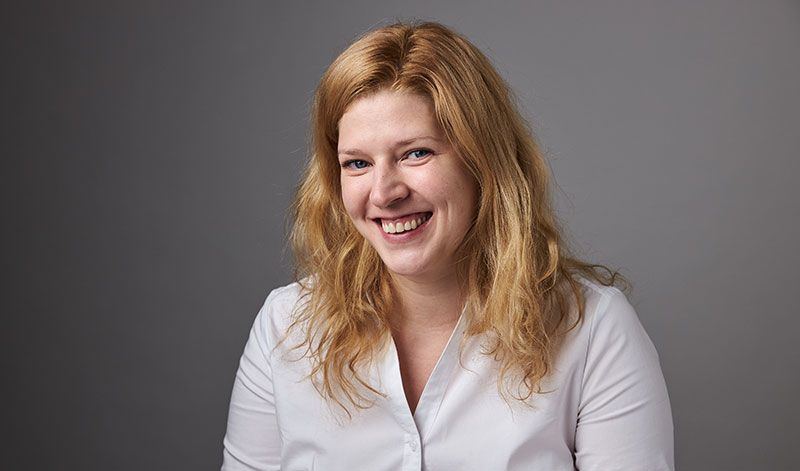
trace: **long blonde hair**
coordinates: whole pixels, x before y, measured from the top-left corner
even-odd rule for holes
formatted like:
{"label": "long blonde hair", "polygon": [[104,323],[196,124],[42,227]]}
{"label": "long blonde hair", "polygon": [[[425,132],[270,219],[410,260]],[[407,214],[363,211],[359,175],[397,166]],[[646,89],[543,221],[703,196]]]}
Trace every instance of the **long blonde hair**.
{"label": "long blonde hair", "polygon": [[474,222],[459,250],[459,278],[471,314],[466,337],[489,332],[494,342],[485,353],[494,357],[499,363],[498,387],[502,395],[525,401],[541,390],[541,384],[551,368],[556,336],[582,319],[583,305],[578,277],[590,277],[604,284],[613,284],[617,273],[568,257],[551,205],[549,176],[544,159],[509,95],[508,87],[485,56],[466,39],[438,23],[396,24],[369,32],[349,46],[330,66],[317,88],[312,113],[312,152],[292,207],[293,226],[290,240],[294,255],[296,278],[305,290],[292,329],[302,326],[303,340],[298,346],[312,362],[311,376],[320,394],[347,409],[368,407],[378,390],[365,379],[363,367],[372,361],[390,336],[388,317],[393,308],[389,273],[374,248],[362,237],[351,222],[342,203],[337,149],[339,120],[352,102],[368,94],[385,89],[422,95],[431,100],[439,123],[478,183],[481,195]]}

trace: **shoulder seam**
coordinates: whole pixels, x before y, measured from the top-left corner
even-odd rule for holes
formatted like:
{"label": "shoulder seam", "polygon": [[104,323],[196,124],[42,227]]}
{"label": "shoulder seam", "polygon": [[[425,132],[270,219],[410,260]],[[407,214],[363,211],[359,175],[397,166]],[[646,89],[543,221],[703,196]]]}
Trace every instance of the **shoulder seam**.
{"label": "shoulder seam", "polygon": [[[599,287],[592,283],[581,283],[598,293],[601,297],[594,309],[592,311],[589,326],[589,330],[582,371],[581,375],[579,408],[583,398],[584,388],[586,377],[586,370],[590,351],[592,347],[596,322],[599,313],[600,313],[607,308],[614,293],[609,293],[610,290],[604,289],[598,289]],[[586,318],[586,312],[583,317]],[[619,290],[613,289],[618,292]]]}

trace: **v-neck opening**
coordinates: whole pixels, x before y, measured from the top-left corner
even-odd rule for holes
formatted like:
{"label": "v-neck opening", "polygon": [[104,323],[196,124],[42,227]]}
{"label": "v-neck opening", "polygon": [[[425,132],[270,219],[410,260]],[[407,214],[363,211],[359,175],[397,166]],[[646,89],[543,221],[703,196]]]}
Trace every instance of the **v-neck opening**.
{"label": "v-neck opening", "polygon": [[[411,413],[410,405],[408,408],[420,434],[424,437],[430,429],[441,404],[446,387],[449,382],[458,360],[459,345],[464,332],[466,314],[463,310],[442,352],[425,384],[416,406],[415,411]],[[405,389],[403,388],[403,398],[408,406],[408,401],[405,395]],[[398,374],[400,374],[398,361]],[[402,388],[402,375],[400,376]],[[397,353],[395,345],[395,354]]]}

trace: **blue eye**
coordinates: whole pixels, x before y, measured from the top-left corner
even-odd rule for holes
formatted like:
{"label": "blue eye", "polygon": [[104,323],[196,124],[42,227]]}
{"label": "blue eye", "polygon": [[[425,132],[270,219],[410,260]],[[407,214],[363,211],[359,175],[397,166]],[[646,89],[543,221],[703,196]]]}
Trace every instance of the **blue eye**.
{"label": "blue eye", "polygon": [[418,149],[412,151],[408,153],[408,156],[413,159],[420,159],[425,157],[433,153],[429,150],[425,149]]}
{"label": "blue eye", "polygon": [[368,166],[369,165],[366,161],[357,159],[353,159],[355,160],[349,160],[345,162],[345,163],[341,166],[345,168],[356,169],[362,169]]}

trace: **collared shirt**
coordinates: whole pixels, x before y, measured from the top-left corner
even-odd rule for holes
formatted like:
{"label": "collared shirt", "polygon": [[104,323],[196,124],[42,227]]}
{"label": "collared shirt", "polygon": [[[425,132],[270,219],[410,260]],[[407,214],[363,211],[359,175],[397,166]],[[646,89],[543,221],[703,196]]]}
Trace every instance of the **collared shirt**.
{"label": "collared shirt", "polygon": [[585,282],[585,318],[565,336],[557,351],[552,371],[542,385],[542,391],[526,403],[511,398],[506,402],[497,391],[497,360],[482,353],[489,336],[483,335],[469,337],[458,354],[469,317],[463,314],[429,379],[413,415],[406,401],[394,342],[390,342],[366,376],[386,397],[376,396],[371,408],[352,410],[352,419],[319,395],[308,378],[310,362],[291,349],[300,337],[292,336],[281,343],[301,292],[297,283],[273,290],[256,318],[235,379],[224,445],[222,470],[412,471],[591,470],[674,470],[673,433],[669,399],[656,351],[626,297],[616,289]]}

